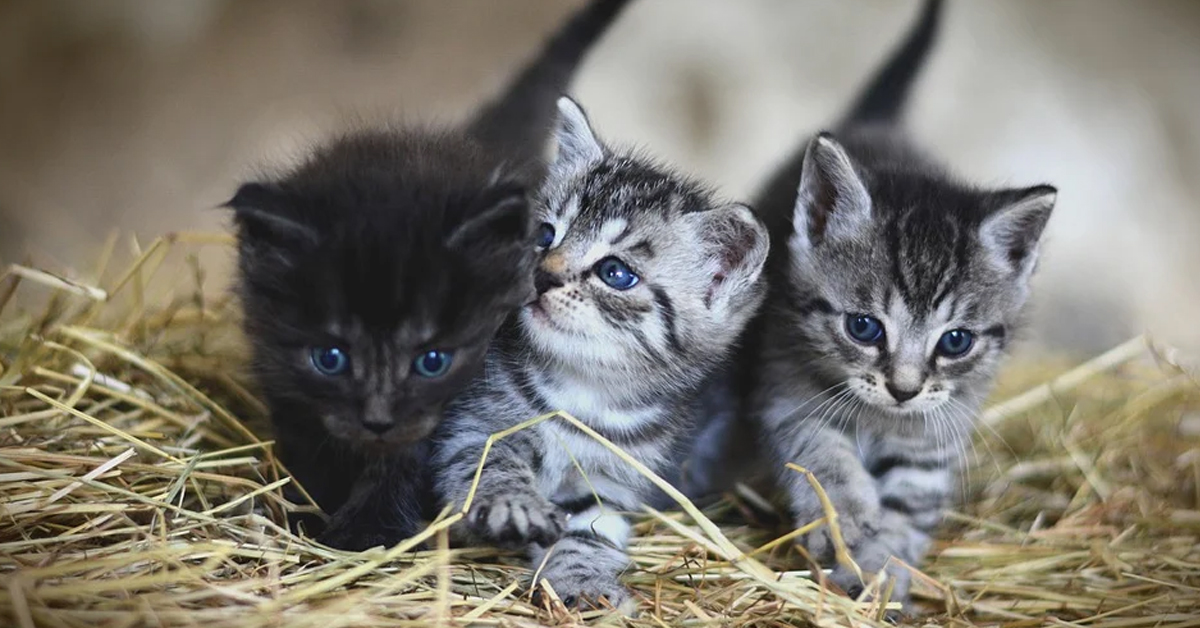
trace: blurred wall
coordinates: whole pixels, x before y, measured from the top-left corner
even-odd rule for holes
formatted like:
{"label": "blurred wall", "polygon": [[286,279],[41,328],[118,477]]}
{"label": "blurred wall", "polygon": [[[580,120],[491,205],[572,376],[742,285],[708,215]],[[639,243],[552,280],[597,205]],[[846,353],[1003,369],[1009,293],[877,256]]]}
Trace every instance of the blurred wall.
{"label": "blurred wall", "polygon": [[[170,229],[225,229],[225,215],[213,208],[228,197],[241,179],[289,163],[322,137],[352,124],[390,120],[454,120],[500,85],[506,75],[577,2],[557,0],[348,0],[344,2],[195,0],[0,0],[0,260],[31,258],[43,265],[84,267],[109,229],[152,236]],[[1200,3],[1184,0],[981,0],[950,2],[942,39],[921,82],[910,120],[915,136],[964,176],[984,184],[1054,183],[1061,191],[1038,278],[1033,347],[1094,352],[1148,327],[1178,343],[1200,342],[1200,128]],[[888,0],[638,0],[588,63],[575,90],[605,137],[638,144],[721,186],[731,196],[749,197],[756,185],[804,136],[831,119],[910,23],[917,3]]]}

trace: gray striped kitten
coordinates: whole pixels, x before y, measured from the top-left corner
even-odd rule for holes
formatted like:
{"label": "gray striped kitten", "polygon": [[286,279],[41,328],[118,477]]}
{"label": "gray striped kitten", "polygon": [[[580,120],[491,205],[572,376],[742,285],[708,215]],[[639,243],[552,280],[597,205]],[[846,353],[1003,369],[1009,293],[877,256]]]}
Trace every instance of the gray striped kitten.
{"label": "gray striped kitten", "polygon": [[[558,153],[542,196],[538,236],[541,259],[535,278],[537,298],[526,306],[489,352],[484,376],[450,408],[435,453],[436,489],[446,503],[463,504],[488,435],[557,409],[570,413],[653,469],[663,472],[693,420],[699,383],[731,352],[731,347],[764,298],[765,286],[761,276],[769,244],[766,230],[747,206],[719,202],[703,186],[629,153],[612,151],[596,139],[581,108],[565,97],[559,101]],[[608,602],[618,607],[630,597],[618,578],[630,565],[625,549],[631,529],[623,513],[637,509],[650,495],[650,484],[630,467],[565,421],[549,420],[498,442],[491,451],[466,524],[476,541],[528,549],[533,566],[568,604]]]}
{"label": "gray striped kitten", "polygon": [[[768,184],[760,204],[775,244],[769,271],[772,289],[748,357],[757,372],[749,393],[747,415],[754,420],[798,527],[824,515],[815,493],[803,476],[783,467],[792,461],[812,471],[833,500],[844,537],[858,566],[870,574],[882,570],[892,555],[914,565],[921,561],[954,487],[954,469],[972,434],[977,413],[1026,304],[1042,232],[1052,212],[1057,191],[1047,186],[992,191],[960,182],[906,143],[898,123],[907,94],[934,39],[941,1],[928,1],[917,25],[891,61],[874,78],[835,133],[820,133]],[[849,593],[861,590],[862,582],[847,568],[835,565],[827,526],[804,540],[810,557],[833,570],[832,580]],[[897,579],[893,599],[906,601],[910,574],[901,567],[887,569]]]}

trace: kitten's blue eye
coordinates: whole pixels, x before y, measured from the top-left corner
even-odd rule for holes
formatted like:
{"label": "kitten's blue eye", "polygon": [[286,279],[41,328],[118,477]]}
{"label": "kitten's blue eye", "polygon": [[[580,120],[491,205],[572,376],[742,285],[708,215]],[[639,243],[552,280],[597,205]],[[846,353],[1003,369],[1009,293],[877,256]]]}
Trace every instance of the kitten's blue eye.
{"label": "kitten's blue eye", "polygon": [[542,223],[538,229],[536,238],[537,240],[537,246],[540,248],[547,248],[553,244],[556,233],[554,227],[549,223]]}
{"label": "kitten's blue eye", "polygon": [[940,338],[936,348],[937,352],[944,356],[951,357],[957,357],[963,355],[969,351],[973,345],[973,334],[969,331],[961,329],[956,329],[945,332]]}
{"label": "kitten's blue eye", "polygon": [[442,376],[449,370],[452,361],[450,353],[442,351],[432,350],[418,356],[413,363],[413,369],[418,375],[429,378],[434,378]]}
{"label": "kitten's blue eye", "polygon": [[339,375],[343,373],[348,369],[349,363],[349,357],[342,349],[335,347],[317,347],[310,350],[310,359],[313,366],[318,372],[324,375],[331,376]]}
{"label": "kitten's blue eye", "polygon": [[882,323],[877,319],[873,317],[865,315],[851,314],[846,317],[845,327],[848,335],[855,340],[864,344],[875,344],[884,336],[884,329]]}
{"label": "kitten's blue eye", "polygon": [[609,286],[618,290],[627,290],[635,286],[639,282],[639,278],[621,259],[614,257],[606,257],[598,262],[595,267],[595,272],[600,279]]}

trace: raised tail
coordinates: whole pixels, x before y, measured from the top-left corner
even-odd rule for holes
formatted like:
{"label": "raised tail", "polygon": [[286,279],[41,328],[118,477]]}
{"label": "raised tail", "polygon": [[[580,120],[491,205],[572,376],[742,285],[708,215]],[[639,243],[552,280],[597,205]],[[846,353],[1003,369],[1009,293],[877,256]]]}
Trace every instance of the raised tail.
{"label": "raised tail", "polygon": [[557,115],[556,101],[568,89],[577,69],[591,48],[615,20],[630,0],[591,0],[587,5],[577,11],[545,44],[537,56],[529,62],[501,93],[478,112],[468,127],[469,131],[487,145],[500,149],[517,161],[528,161],[540,158]]}
{"label": "raised tail", "polygon": [[892,54],[887,62],[872,78],[861,91],[840,125],[851,126],[881,123],[894,123],[899,119],[907,103],[911,89],[935,41],[942,10],[943,0],[926,0],[917,21],[901,44]]}

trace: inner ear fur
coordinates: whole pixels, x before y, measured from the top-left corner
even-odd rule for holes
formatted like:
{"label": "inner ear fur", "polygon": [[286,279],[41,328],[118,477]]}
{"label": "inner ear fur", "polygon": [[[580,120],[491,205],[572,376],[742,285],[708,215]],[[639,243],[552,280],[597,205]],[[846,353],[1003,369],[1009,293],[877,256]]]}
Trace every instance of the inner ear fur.
{"label": "inner ear fur", "polygon": [[872,203],[865,184],[856,169],[852,159],[841,144],[829,133],[821,133],[812,140],[806,149],[793,217],[796,240],[807,248],[824,240],[852,236],[870,221]]}
{"label": "inner ear fur", "polygon": [[733,203],[723,207],[693,214],[691,218],[697,222],[697,232],[703,240],[705,249],[709,256],[709,267],[715,269],[706,298],[708,308],[727,307],[757,282],[761,275],[769,249],[769,238],[767,230],[751,208],[741,203]]}
{"label": "inner ear fur", "polygon": [[1002,191],[991,195],[996,207],[982,222],[979,231],[980,241],[996,265],[1006,267],[1019,276],[1028,277],[1036,263],[1040,240],[1055,205],[1057,196],[1057,189],[1047,184],[1028,188]]}

